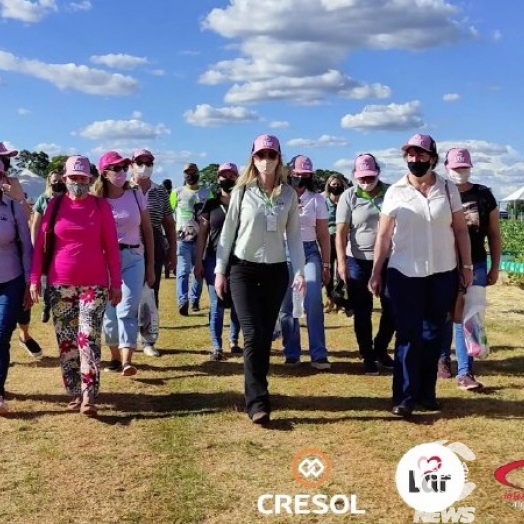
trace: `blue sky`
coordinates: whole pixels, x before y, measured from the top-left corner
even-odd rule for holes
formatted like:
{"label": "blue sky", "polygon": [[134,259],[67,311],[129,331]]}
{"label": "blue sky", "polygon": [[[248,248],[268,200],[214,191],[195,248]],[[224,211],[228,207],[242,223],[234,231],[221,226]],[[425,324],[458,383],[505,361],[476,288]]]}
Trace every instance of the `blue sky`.
{"label": "blue sky", "polygon": [[267,132],[279,136],[285,158],[304,153],[311,158],[315,167],[350,173],[353,159],[361,152],[373,152],[383,167],[383,178],[393,182],[405,172],[399,147],[414,133],[432,134],[442,155],[451,147],[468,147],[472,153],[474,181],[488,184],[499,198],[524,185],[523,77],[522,2],[506,0],[229,0],[149,0],[0,0],[0,98],[2,105],[0,139],[19,149],[44,150],[50,155],[84,153],[95,163],[103,152],[113,148],[128,156],[134,148],[149,147],[157,157],[154,179],[170,178],[181,184],[183,163],[192,161],[203,167],[213,162],[231,161],[245,165],[254,136]]}

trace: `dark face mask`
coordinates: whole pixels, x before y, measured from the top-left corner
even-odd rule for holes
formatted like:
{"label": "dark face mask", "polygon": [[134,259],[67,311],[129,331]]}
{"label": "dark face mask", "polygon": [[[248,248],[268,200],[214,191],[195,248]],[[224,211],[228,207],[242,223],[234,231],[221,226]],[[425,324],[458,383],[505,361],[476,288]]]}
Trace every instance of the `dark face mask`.
{"label": "dark face mask", "polygon": [[199,178],[199,174],[194,173],[196,174],[191,174],[185,175],[185,177],[184,178],[187,185],[194,185],[198,183]]}
{"label": "dark face mask", "polygon": [[229,193],[230,193],[235,185],[236,181],[229,179],[223,179],[219,180],[218,185],[224,192]]}
{"label": "dark face mask", "polygon": [[336,196],[337,196],[342,194],[344,190],[344,187],[342,186],[328,186],[328,192]]}
{"label": "dark face mask", "polygon": [[301,177],[291,176],[291,184],[293,188],[308,188],[310,185],[311,179],[310,177],[304,178],[306,177]]}
{"label": "dark face mask", "polygon": [[66,184],[63,182],[56,182],[50,185],[53,193],[62,193],[66,191]]}
{"label": "dark face mask", "polygon": [[423,176],[427,173],[431,166],[431,162],[429,161],[424,162],[420,161],[416,161],[414,162],[408,162],[407,165],[409,170],[411,174],[418,178]]}

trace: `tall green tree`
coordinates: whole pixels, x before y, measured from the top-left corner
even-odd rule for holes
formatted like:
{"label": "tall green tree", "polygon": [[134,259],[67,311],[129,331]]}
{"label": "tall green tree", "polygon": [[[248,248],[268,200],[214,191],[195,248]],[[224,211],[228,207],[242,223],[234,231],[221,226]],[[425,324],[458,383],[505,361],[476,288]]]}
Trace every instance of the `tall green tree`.
{"label": "tall green tree", "polygon": [[22,150],[16,158],[16,166],[18,170],[27,169],[39,176],[45,178],[48,173],[48,167],[50,162],[49,157],[46,152],[31,152],[27,150]]}
{"label": "tall green tree", "polygon": [[217,178],[217,172],[220,165],[216,163],[212,163],[207,166],[199,171],[200,173],[199,183],[201,186],[209,188],[212,193],[216,195],[218,191]]}
{"label": "tall green tree", "polygon": [[67,155],[58,155],[53,157],[52,157],[49,163],[47,170],[47,174],[48,174],[53,171],[57,170],[61,171],[64,167],[66,161],[68,157]]}

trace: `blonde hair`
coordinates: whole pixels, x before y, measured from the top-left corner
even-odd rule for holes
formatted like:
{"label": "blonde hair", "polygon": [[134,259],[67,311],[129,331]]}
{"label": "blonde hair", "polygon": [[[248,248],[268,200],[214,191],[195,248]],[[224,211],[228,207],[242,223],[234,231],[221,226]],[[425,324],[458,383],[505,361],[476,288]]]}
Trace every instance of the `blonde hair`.
{"label": "blonde hair", "polygon": [[[288,185],[289,170],[283,163],[281,154],[279,152],[279,163],[275,169],[275,175],[276,173],[275,181],[271,197],[275,196],[276,197],[280,195],[283,185]],[[235,188],[241,187],[247,185],[253,181],[258,179],[259,173],[254,164],[253,155],[250,156],[247,166],[239,177],[236,182]]]}
{"label": "blonde hair", "polygon": [[51,179],[53,175],[60,175],[61,179],[62,177],[62,171],[59,169],[54,169],[47,175],[46,180],[46,184],[45,188],[44,193],[46,196],[51,197],[53,196],[53,192],[51,183]]}
{"label": "blonde hair", "polygon": [[328,196],[329,192],[328,190],[330,182],[336,179],[343,185],[345,191],[349,186],[348,182],[347,181],[343,175],[336,173],[334,173],[328,177],[325,184],[323,196]]}
{"label": "blonde hair", "polygon": [[[110,184],[109,180],[102,174],[106,171],[102,171],[99,176],[96,180],[93,186],[91,194],[98,197],[106,197],[108,192],[108,184]],[[130,184],[127,180],[122,187],[125,190],[132,188]]]}

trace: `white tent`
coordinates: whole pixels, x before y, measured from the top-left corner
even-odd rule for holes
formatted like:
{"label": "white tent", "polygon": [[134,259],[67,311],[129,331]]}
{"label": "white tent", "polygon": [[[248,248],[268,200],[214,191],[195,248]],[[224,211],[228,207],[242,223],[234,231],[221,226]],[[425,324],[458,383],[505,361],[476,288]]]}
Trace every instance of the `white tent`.
{"label": "white tent", "polygon": [[501,199],[501,201],[515,201],[524,200],[524,185],[523,187],[515,191],[509,195]]}
{"label": "white tent", "polygon": [[46,179],[39,176],[26,169],[25,169],[15,177],[19,180],[25,193],[27,194],[28,198],[35,199],[44,192],[46,183]]}

